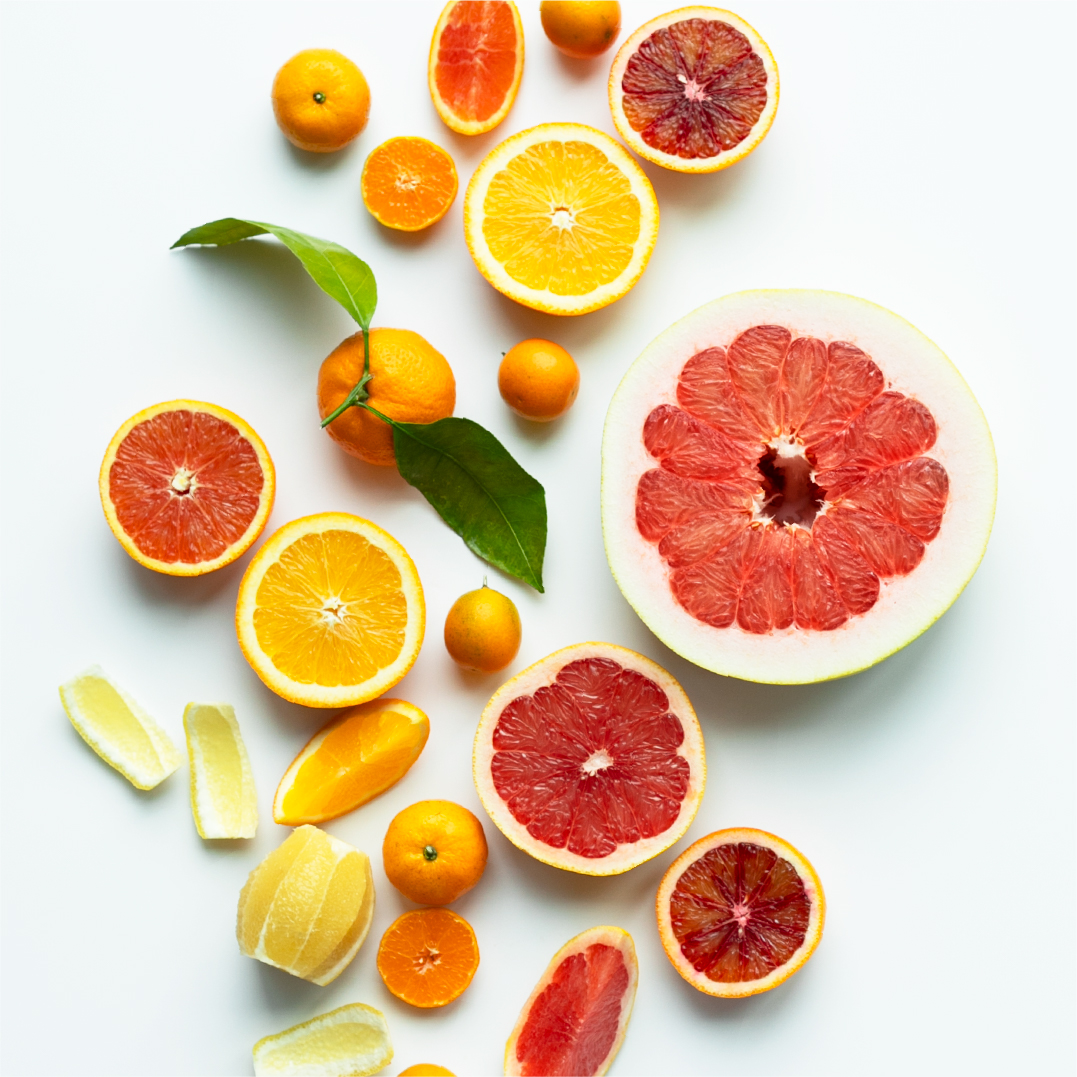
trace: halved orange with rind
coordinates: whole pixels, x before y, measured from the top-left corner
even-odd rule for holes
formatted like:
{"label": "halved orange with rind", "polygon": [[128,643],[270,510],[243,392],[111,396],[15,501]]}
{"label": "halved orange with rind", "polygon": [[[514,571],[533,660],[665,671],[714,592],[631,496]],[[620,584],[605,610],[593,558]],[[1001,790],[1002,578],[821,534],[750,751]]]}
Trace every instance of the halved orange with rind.
{"label": "halved orange with rind", "polygon": [[377,968],[388,990],[400,1000],[419,1008],[437,1008],[448,1004],[460,996],[471,983],[480,961],[479,949],[474,931],[465,919],[447,909],[435,908],[408,911],[392,923],[381,939],[377,956]]}
{"label": "halved orange with rind", "polygon": [[99,491],[108,526],[128,554],[146,568],[174,576],[197,576],[232,563],[251,546],[263,530],[274,502],[276,470],[262,440],[248,423],[224,407],[200,401],[181,399],[156,404],[133,415],[119,428],[109,443],[99,473]]}
{"label": "halved orange with rind", "polygon": [[631,149],[649,161],[677,172],[700,173],[716,172],[742,160],[760,144],[773,123],[779,100],[778,69],[768,45],[748,23],[730,11],[704,5],[680,8],[646,22],[623,43],[612,64],[608,84],[609,101],[615,128]]}
{"label": "halved orange with rind", "polygon": [[521,304],[553,315],[579,315],[604,307],[626,294],[643,274],[656,242],[659,219],[658,201],[648,178],[628,152],[612,138],[595,128],[576,123],[550,123],[531,128],[503,141],[480,163],[468,185],[464,206],[465,239],[477,268],[496,289]]}
{"label": "halved orange with rind", "polygon": [[313,707],[352,706],[374,698],[389,690],[407,674],[419,653],[425,629],[425,603],[418,573],[407,551],[390,534],[367,519],[344,513],[324,513],[294,520],[271,535],[252,560],[240,585],[236,611],[237,636],[243,654],[266,686],[287,700]]}
{"label": "halved orange with rind", "polygon": [[770,833],[752,828],[730,828],[713,833],[691,845],[668,869],[657,891],[656,908],[659,932],[667,956],[679,974],[696,989],[717,997],[738,998],[765,992],[784,982],[805,964],[820,943],[826,906],[822,885],[812,865],[792,845]]}
{"label": "halved orange with rind", "polygon": [[386,141],[371,151],[364,164],[360,182],[361,196],[368,211],[383,225],[397,230],[411,232],[422,230],[439,221],[448,211],[458,192],[458,178],[455,165],[450,154],[432,141],[416,136],[397,136]]}

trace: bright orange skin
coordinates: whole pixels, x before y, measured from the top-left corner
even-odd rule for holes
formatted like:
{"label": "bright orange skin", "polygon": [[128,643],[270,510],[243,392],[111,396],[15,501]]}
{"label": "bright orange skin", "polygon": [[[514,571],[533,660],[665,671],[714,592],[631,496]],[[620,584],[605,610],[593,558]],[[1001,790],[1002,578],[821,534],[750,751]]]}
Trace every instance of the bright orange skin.
{"label": "bright orange skin", "polygon": [[564,348],[547,340],[536,338],[523,341],[506,353],[499,368],[498,381],[500,394],[510,408],[523,417],[535,421],[543,422],[550,421],[565,413],[576,399],[579,387],[579,371],[572,357]]}
{"label": "bright orange skin", "polygon": [[370,105],[369,87],[360,69],[350,60],[337,51],[328,49],[308,49],[298,53],[283,65],[275,77],[272,92],[274,114],[283,133],[296,147],[313,152],[334,152],[350,142],[366,127]]}
{"label": "bright orange skin", "polygon": [[421,1063],[409,1067],[399,1073],[399,1077],[455,1077],[452,1071],[438,1065],[426,1063]]}
{"label": "bright orange skin", "polygon": [[[409,330],[374,328],[370,333],[370,371],[373,379],[367,384],[369,406],[401,422],[430,423],[452,415],[455,405],[455,380],[449,362],[420,335]],[[370,463],[385,466],[395,466],[392,428],[361,407],[351,407],[326,427],[328,433],[345,451]],[[362,376],[364,357],[362,331],[343,341],[324,361],[319,372],[318,389],[319,415],[324,418],[344,400]]]}
{"label": "bright orange skin", "polygon": [[476,885],[484,871],[488,854],[486,838],[481,824],[474,814],[458,804],[443,800],[419,801],[400,812],[390,823],[383,844],[384,869],[389,881],[406,897],[420,904],[431,905],[448,905]]}
{"label": "bright orange skin", "polygon": [[540,15],[543,28],[549,40],[564,54],[577,59],[590,59],[606,51],[615,41],[621,26],[620,4],[614,0],[543,0],[540,6]]}
{"label": "bright orange skin", "polygon": [[485,586],[464,594],[454,604],[447,615],[444,631],[445,645],[451,657],[464,668],[484,673],[496,672],[506,667],[518,653],[522,634],[520,618],[514,603],[506,596]]}

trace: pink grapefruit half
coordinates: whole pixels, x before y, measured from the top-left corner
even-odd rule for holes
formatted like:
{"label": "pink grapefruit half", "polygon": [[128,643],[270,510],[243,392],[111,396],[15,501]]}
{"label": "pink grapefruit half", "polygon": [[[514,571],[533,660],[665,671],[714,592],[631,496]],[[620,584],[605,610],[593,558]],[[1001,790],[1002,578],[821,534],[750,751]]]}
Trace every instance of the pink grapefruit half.
{"label": "pink grapefruit half", "polygon": [[983,555],[992,525],[996,491],[996,457],[986,421],[966,382],[938,347],[902,318],[867,301],[829,291],[771,290],[739,293],[711,302],[677,322],[649,345],[625,375],[609,406],[603,440],[602,507],[605,546],[611,570],[626,598],[656,635],[679,655],[714,672],[760,682],[803,683],[841,677],[869,667],[914,640],[949,608],[973,575]]}

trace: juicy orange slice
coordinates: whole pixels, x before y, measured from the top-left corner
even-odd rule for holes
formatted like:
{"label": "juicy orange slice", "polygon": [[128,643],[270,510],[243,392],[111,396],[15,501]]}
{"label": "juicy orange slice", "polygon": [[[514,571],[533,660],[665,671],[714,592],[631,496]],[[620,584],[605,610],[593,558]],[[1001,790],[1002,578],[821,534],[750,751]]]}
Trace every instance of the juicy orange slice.
{"label": "juicy orange slice", "polygon": [[240,649],[268,688],[290,701],[314,707],[347,706],[365,702],[388,690],[405,676],[417,657],[425,628],[425,606],[421,584],[413,562],[401,545],[386,532],[369,521],[344,513],[326,513],[294,520],[271,536],[252,560],[240,585],[235,618]]}
{"label": "juicy orange slice", "polygon": [[405,913],[390,926],[382,937],[377,956],[378,970],[389,991],[403,1001],[420,1008],[433,1008],[446,1005],[459,997],[469,985],[479,965],[479,952],[474,932],[463,918],[446,909],[426,909]]}
{"label": "juicy orange slice", "polygon": [[402,700],[381,698],[349,709],[324,726],[298,755],[282,778],[274,799],[273,813],[276,823],[292,826],[329,820],[351,811],[377,796],[401,779],[421,753],[429,735],[429,719],[420,709]]}
{"label": "juicy orange slice", "polygon": [[464,209],[465,237],[477,268],[495,288],[521,304],[553,314],[574,315],[602,308],[625,294],[643,274],[657,236],[659,213],[654,191],[645,174],[623,147],[604,133],[581,124],[544,124],[519,133],[497,146],[479,166],[468,185]]}
{"label": "juicy orange slice", "polygon": [[126,421],[111,439],[100,469],[99,490],[108,525],[127,553],[143,566],[162,573],[181,576],[201,575],[233,562],[250,547],[264,528],[274,500],[275,472],[266,447],[255,431],[242,418],[216,405],[192,400],[174,400],[144,409]]}
{"label": "juicy orange slice", "polygon": [[374,149],[365,162],[361,178],[361,195],[367,209],[382,225],[404,231],[418,231],[435,223],[445,215],[455,198],[458,188],[457,172],[451,156],[443,149],[427,139],[409,136],[392,138]]}
{"label": "juicy orange slice", "polygon": [[505,118],[515,99],[522,76],[524,57],[523,29],[516,6],[511,0],[451,0],[443,10],[434,31],[428,63],[428,83],[435,108],[448,127],[461,134],[480,134],[493,128]]}

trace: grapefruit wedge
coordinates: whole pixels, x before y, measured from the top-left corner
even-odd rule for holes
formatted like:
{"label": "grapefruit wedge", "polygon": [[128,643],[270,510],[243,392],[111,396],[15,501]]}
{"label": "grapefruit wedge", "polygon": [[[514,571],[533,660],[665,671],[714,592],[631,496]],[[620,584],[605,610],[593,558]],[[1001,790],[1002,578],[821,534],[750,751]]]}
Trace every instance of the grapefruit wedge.
{"label": "grapefruit wedge", "polygon": [[556,953],[525,1005],[507,1043],[504,1069],[505,1075],[533,1075],[537,1077],[589,1077],[606,1074],[623,1041],[634,1001],[639,970],[634,945],[629,933],[617,927],[599,926],[577,935]]}
{"label": "grapefruit wedge", "polygon": [[704,746],[700,727],[689,700],[674,678],[646,657],[616,645],[592,642],[565,647],[516,675],[496,692],[483,712],[476,735],[473,765],[477,792],[492,820],[510,841],[542,862],[583,874],[610,875],[625,872],[664,851],[684,834],[696,813],[703,794],[705,778]]}
{"label": "grapefruit wedge", "polygon": [[760,682],[803,683],[840,677],[870,667],[915,639],[948,609],[972,576],[988,543],[995,505],[996,465],[990,432],[979,406],[960,374],[936,346],[902,318],[866,301],[828,291],[742,292],[714,301],[682,319],[651,343],[626,374],[610,403],[603,440],[602,509],[607,558],[621,590],[652,631],[678,654],[714,672]]}

